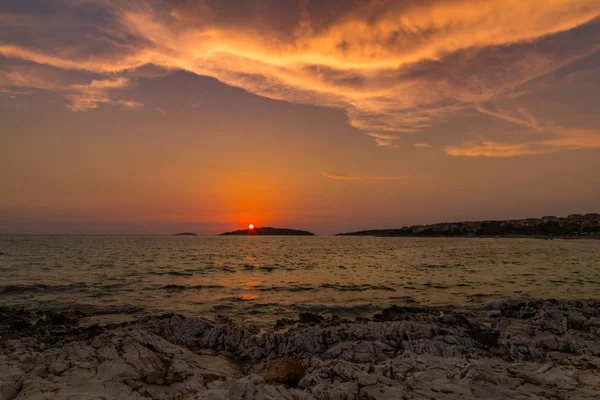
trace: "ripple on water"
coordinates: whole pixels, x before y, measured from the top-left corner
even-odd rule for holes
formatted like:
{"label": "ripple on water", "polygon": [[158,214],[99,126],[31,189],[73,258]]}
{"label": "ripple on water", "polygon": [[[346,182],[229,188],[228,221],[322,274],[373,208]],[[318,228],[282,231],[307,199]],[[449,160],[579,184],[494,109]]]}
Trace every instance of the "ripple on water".
{"label": "ripple on water", "polygon": [[194,275],[193,273],[177,271],[174,270],[172,271],[157,272],[157,271],[148,272],[148,275],[156,275],[160,276],[165,275],[175,276],[190,277]]}
{"label": "ripple on water", "polygon": [[[600,241],[573,241],[573,251],[562,251],[560,241],[460,239],[444,238],[257,238],[198,238],[192,241],[183,241],[167,237],[25,237],[0,235],[0,283],[0,305],[22,304],[55,306],[60,304],[133,305],[160,312],[212,313],[214,305],[234,307],[226,313],[243,318],[243,313],[250,309],[265,312],[253,320],[293,315],[297,310],[335,312],[331,306],[359,307],[347,313],[362,311],[360,305],[371,304],[377,309],[395,302],[409,302],[402,295],[411,295],[422,304],[439,305],[465,305],[518,295],[516,289],[529,297],[598,298]],[[274,305],[253,307],[256,302]]]}
{"label": "ripple on water", "polygon": [[302,312],[325,313],[337,314],[342,315],[353,315],[362,314],[373,311],[374,309],[373,305],[369,304],[344,305],[324,304],[306,304],[302,303],[300,304],[294,304],[293,307],[296,310]]}
{"label": "ripple on water", "polygon": [[185,285],[169,284],[157,288],[157,289],[161,289],[169,291],[177,291],[192,290],[215,289],[221,289],[225,287],[221,285]]}
{"label": "ripple on water", "polygon": [[61,285],[47,285],[43,284],[21,285],[12,285],[0,286],[0,294],[5,295],[14,294],[18,294],[32,292],[65,292],[84,289],[88,287],[88,285],[84,283],[75,283],[77,284]]}
{"label": "ripple on water", "polygon": [[381,285],[357,284],[334,284],[327,283],[319,285],[321,289],[332,289],[338,291],[351,291],[360,292],[372,290],[395,291],[395,289],[387,286]]}
{"label": "ripple on water", "polygon": [[115,283],[113,284],[97,284],[93,286],[94,288],[98,289],[107,290],[124,288],[125,287],[129,285],[125,283]]}

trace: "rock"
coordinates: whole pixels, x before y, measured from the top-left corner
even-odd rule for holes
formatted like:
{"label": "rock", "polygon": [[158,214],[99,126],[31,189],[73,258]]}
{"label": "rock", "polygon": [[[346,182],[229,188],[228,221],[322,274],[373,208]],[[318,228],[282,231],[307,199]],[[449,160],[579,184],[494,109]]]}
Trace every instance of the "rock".
{"label": "rock", "polygon": [[[78,315],[58,317],[37,313],[23,313],[2,309],[0,318],[0,400],[77,398],[82,399],[172,399],[194,400],[225,399],[301,400],[350,399],[459,399],[554,398],[595,399],[600,396],[600,303],[598,301],[552,301],[509,302],[500,306],[500,313],[491,320],[487,312],[447,310],[403,307],[391,308],[373,320],[345,321],[340,319],[328,320],[310,313],[301,318],[302,323],[285,331],[261,333],[234,324],[225,318],[217,322],[171,314],[91,330],[77,325]],[[22,331],[10,330],[25,320]]]}
{"label": "rock", "polygon": [[299,382],[305,374],[306,370],[301,361],[289,357],[285,357],[270,362],[266,369],[259,374],[266,382],[271,383],[275,382],[282,383],[292,386],[297,386]]}
{"label": "rock", "polygon": [[[172,398],[205,390],[205,382],[221,380],[239,375],[239,369],[231,363],[219,357],[195,355],[188,350],[174,345],[156,335],[133,328],[118,329],[89,341],[69,343],[63,347],[45,351],[42,356],[36,358],[37,366],[31,372],[22,374],[17,378],[18,394],[7,398],[18,400],[27,398],[52,399],[64,396],[72,397],[99,398],[106,394],[109,398],[139,398],[141,393],[148,398]],[[0,369],[2,378],[7,373],[6,366],[19,361],[22,355],[16,355],[7,357]],[[0,381],[0,387],[5,387],[7,382]]]}
{"label": "rock", "polygon": [[287,326],[292,325],[297,323],[298,321],[287,318],[282,318],[284,319],[278,319],[275,324],[274,327],[275,330],[279,330],[283,329]]}
{"label": "rock", "polygon": [[384,351],[389,351],[392,349],[384,343],[361,340],[359,341],[343,342],[331,347],[325,354],[325,357],[341,359],[357,363],[374,363],[388,359]]}
{"label": "rock", "polygon": [[559,346],[558,342],[554,336],[545,336],[547,337],[543,337],[537,338],[531,342],[535,346],[543,347],[544,349],[553,350],[558,350]]}
{"label": "rock", "polygon": [[55,375],[59,375],[68,370],[68,366],[64,363],[58,362],[53,362],[48,368],[48,372],[51,374]]}
{"label": "rock", "polygon": [[361,374],[357,374],[357,380],[360,386],[369,386],[377,384],[378,380],[378,379],[377,375],[363,373]]}
{"label": "rock", "polygon": [[596,389],[600,389],[600,374],[596,373],[586,372],[587,373],[583,373],[578,376],[578,381],[582,386]]}
{"label": "rock", "polygon": [[318,324],[324,321],[326,319],[325,318],[319,315],[311,313],[300,313],[299,316],[299,322],[305,324]]}

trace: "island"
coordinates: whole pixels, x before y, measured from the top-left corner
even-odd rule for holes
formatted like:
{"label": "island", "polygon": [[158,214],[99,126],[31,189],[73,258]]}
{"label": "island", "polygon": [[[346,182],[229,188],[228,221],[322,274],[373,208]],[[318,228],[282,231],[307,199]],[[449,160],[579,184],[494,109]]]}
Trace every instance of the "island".
{"label": "island", "polygon": [[306,231],[286,228],[261,227],[257,227],[252,229],[237,230],[220,234],[220,236],[242,236],[246,235],[273,236],[314,236],[314,233]]}
{"label": "island", "polygon": [[426,225],[415,225],[394,229],[367,230],[345,233],[339,233],[335,236],[363,236],[396,237],[414,236],[423,237],[431,236],[470,237],[534,237],[549,238],[553,237],[576,238],[600,238],[600,214],[596,213],[588,214],[572,214],[566,217],[546,216],[539,218],[533,218],[506,220],[469,221],[457,222],[448,222]]}
{"label": "island", "polygon": [[180,233],[174,234],[174,236],[197,236],[197,234],[192,232],[184,232]]}

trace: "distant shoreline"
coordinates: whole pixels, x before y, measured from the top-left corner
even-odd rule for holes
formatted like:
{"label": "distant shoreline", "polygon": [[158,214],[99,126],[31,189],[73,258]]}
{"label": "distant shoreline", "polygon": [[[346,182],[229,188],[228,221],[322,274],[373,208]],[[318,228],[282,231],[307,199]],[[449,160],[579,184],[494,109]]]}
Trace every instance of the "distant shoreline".
{"label": "distant shoreline", "polygon": [[600,237],[600,213],[591,213],[589,214],[571,214],[566,217],[546,216],[539,218],[534,218],[503,220],[464,221],[458,222],[444,222],[435,224],[406,226],[401,228],[364,230],[337,234],[336,236],[369,236],[392,237],[511,237],[519,238],[534,237],[547,239],[558,238]]}
{"label": "distant shoreline", "polygon": [[383,238],[441,238],[464,239],[527,239],[550,240],[556,240],[560,239],[567,240],[600,240],[600,235],[588,236],[556,236],[550,237],[539,235],[501,235],[497,236],[485,235],[475,235],[471,236],[461,235],[399,235],[396,236],[392,235],[374,235],[352,234],[337,234],[332,237],[360,237]]}

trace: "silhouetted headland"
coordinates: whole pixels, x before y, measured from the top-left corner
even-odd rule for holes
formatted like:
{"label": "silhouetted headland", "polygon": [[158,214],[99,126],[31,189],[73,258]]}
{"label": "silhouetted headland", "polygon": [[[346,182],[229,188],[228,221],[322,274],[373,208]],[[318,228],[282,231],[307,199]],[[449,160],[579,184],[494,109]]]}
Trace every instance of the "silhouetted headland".
{"label": "silhouetted headland", "polygon": [[240,230],[222,233],[221,235],[241,235],[239,236],[248,235],[278,236],[314,236],[314,233],[306,231],[286,228],[260,227],[257,228]]}
{"label": "silhouetted headland", "polygon": [[540,218],[532,218],[508,220],[497,220],[449,222],[426,225],[416,225],[394,229],[368,230],[338,234],[335,236],[374,236],[385,237],[426,236],[479,237],[495,236],[514,237],[537,237],[600,238],[600,213],[591,213],[589,214],[572,214],[566,217],[547,216]]}
{"label": "silhouetted headland", "polygon": [[184,232],[180,233],[174,234],[174,236],[197,236],[197,234],[192,232]]}

